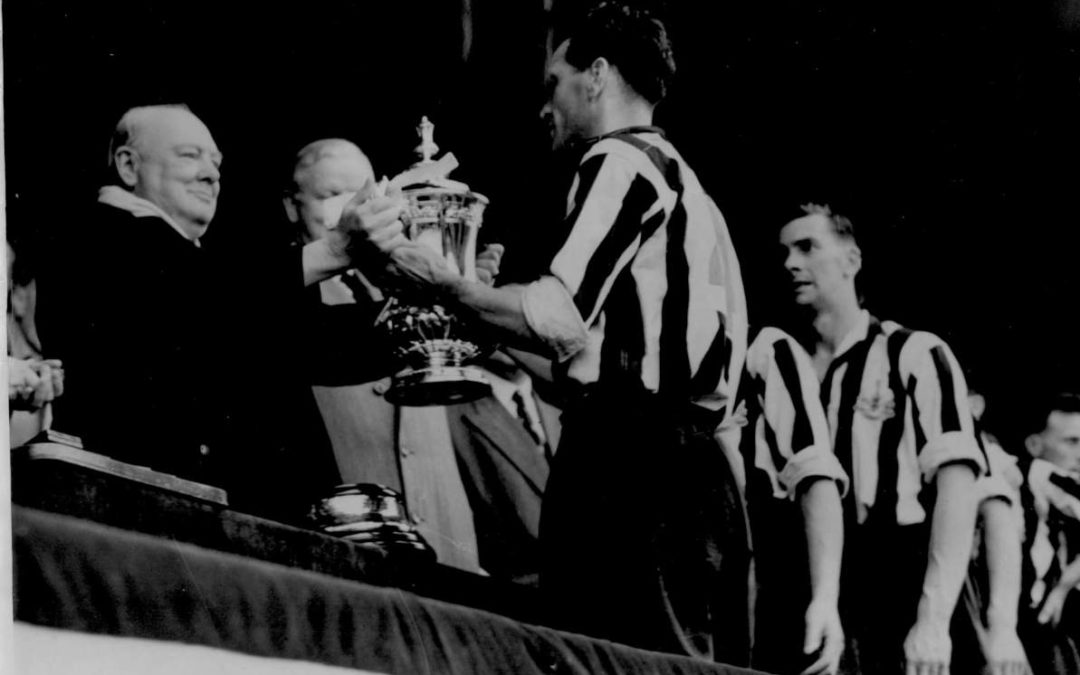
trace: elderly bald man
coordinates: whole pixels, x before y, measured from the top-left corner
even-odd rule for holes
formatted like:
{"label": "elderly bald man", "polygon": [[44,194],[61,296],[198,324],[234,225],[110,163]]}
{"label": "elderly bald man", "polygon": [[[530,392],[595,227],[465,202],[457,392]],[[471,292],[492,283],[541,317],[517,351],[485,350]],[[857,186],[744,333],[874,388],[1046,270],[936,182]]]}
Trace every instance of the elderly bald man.
{"label": "elderly bald man", "polygon": [[[67,367],[69,385],[64,408],[57,411],[56,428],[81,435],[88,448],[120,459],[226,488],[234,506],[286,519],[299,517],[307,499],[339,480],[311,395],[296,366],[294,329],[289,319],[300,314],[304,289],[348,267],[351,231],[339,229],[298,248],[246,240],[242,251],[226,251],[219,242],[204,245],[203,238],[214,219],[222,186],[222,153],[206,125],[185,106],[146,106],[128,110],[118,123],[109,153],[109,180],[64,247],[67,252],[43,294],[42,306],[53,312],[41,330],[51,330]],[[364,211],[372,222],[393,223],[401,209],[400,199],[379,198],[366,201]]]}
{"label": "elderly bald man", "polygon": [[292,186],[283,199],[285,211],[289,221],[301,226],[301,239],[306,244],[326,237],[331,230],[336,228],[344,207],[356,193],[360,192],[368,181],[374,179],[374,172],[369,160],[359,147],[347,140],[338,138],[329,138],[312,141],[298,151],[292,175]]}

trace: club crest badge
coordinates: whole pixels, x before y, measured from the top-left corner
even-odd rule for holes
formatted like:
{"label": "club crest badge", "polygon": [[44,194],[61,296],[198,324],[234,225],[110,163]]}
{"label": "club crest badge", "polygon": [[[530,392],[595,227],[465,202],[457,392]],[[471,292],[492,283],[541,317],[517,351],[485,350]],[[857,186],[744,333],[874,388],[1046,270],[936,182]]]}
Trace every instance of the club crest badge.
{"label": "club crest badge", "polygon": [[874,420],[883,420],[891,418],[895,415],[895,402],[893,392],[883,381],[879,380],[871,392],[863,392],[855,403],[855,409],[867,418]]}

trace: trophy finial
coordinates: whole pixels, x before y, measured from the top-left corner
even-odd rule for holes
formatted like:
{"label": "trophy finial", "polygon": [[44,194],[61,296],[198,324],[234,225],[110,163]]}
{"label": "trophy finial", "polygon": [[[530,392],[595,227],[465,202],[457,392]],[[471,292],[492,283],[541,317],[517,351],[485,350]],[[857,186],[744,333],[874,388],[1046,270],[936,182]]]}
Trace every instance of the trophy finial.
{"label": "trophy finial", "polygon": [[434,162],[432,157],[438,152],[439,148],[435,143],[433,139],[434,125],[426,116],[423,116],[417,130],[421,140],[421,144],[414,149],[420,157],[420,164],[426,164]]}

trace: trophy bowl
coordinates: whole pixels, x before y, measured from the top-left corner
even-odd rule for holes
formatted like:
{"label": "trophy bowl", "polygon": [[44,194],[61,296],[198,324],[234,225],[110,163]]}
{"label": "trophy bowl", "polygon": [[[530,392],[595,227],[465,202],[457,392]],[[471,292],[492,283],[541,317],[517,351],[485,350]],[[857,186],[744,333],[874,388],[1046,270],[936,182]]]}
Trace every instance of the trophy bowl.
{"label": "trophy bowl", "polygon": [[[400,368],[393,378],[385,397],[391,403],[410,406],[445,405],[475,400],[491,392],[490,385],[480,370],[471,363],[489,351],[473,326],[441,304],[412,297],[407,300],[391,298],[375,324],[387,335]],[[437,149],[431,137],[433,127],[425,116],[420,126],[422,159],[408,173],[414,180],[401,188],[408,205],[401,216],[405,234],[411,241],[427,247],[441,256],[452,271],[471,281],[477,280],[476,265],[477,235],[488,199],[472,191],[463,183],[447,179],[430,157]]]}

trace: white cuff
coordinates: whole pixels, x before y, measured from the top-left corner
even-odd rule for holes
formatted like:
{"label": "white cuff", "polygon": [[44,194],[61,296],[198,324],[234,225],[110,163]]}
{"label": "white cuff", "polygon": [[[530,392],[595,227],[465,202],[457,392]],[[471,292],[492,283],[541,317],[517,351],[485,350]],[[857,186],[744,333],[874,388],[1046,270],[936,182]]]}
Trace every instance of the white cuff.
{"label": "white cuff", "polygon": [[983,454],[979,448],[974,437],[970,432],[962,431],[949,431],[927,441],[919,453],[918,462],[925,482],[929,483],[933,480],[938,470],[943,464],[960,461],[970,462],[975,468],[975,474],[976,478],[986,474],[987,468]]}
{"label": "white cuff", "polygon": [[568,291],[561,281],[552,276],[543,276],[538,280],[526,286],[522,295],[522,307],[526,322],[535,334],[549,347],[555,352],[557,361],[565,361],[584,349],[588,341],[587,328]]}
{"label": "white cuff", "polygon": [[985,500],[995,498],[999,498],[1010,504],[1014,504],[1014,491],[1005,479],[1000,473],[992,473],[994,474],[981,476],[976,483],[976,498],[979,503]]}
{"label": "white cuff", "polygon": [[842,498],[846,495],[850,483],[849,478],[836,457],[829,448],[823,448],[819,446],[809,446],[792,456],[785,465],[779,476],[780,482],[788,492],[789,497],[794,498],[798,484],[809,478],[825,478],[836,481]]}

